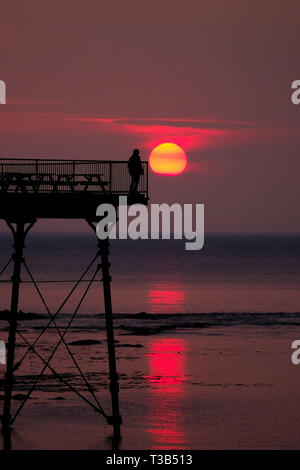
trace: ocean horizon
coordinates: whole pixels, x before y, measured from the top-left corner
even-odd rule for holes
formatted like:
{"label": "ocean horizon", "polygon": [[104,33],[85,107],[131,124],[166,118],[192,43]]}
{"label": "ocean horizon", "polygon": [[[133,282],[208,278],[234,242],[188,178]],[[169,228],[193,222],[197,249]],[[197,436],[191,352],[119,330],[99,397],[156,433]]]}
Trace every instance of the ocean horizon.
{"label": "ocean horizon", "polygon": [[[300,237],[296,234],[207,234],[203,249],[198,251],[185,251],[183,240],[111,240],[110,247],[113,310],[117,313],[133,313],[146,312],[151,314],[206,313],[275,313],[282,312],[291,313],[300,311]],[[34,233],[28,235],[24,256],[35,280],[40,282],[40,287],[53,310],[80,276],[97,251],[96,238],[92,233],[75,234],[71,233]],[[28,276],[23,268],[22,275],[20,310],[42,312],[43,308]],[[104,311],[101,287],[97,281],[92,287],[81,309],[83,313],[100,313]],[[7,309],[9,304],[9,291],[7,282],[11,275],[11,264],[0,278],[0,310]],[[0,268],[9,260],[12,248],[12,237],[7,233],[0,233]],[[63,311],[70,313],[75,305],[71,300]],[[86,281],[90,279],[96,267],[96,262],[85,277]],[[102,278],[97,273],[96,280]],[[84,288],[85,281],[78,290]]]}

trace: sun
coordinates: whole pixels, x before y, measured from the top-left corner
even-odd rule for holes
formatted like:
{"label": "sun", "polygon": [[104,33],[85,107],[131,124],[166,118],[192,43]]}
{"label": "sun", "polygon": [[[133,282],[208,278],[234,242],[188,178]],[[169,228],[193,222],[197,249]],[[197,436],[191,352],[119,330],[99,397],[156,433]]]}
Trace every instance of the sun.
{"label": "sun", "polygon": [[187,158],[186,154],[182,148],[178,145],[173,143],[162,143],[154,148],[151,152],[149,159],[149,163],[151,168],[153,172],[158,174],[173,175],[178,175],[183,172],[186,168],[187,164]]}

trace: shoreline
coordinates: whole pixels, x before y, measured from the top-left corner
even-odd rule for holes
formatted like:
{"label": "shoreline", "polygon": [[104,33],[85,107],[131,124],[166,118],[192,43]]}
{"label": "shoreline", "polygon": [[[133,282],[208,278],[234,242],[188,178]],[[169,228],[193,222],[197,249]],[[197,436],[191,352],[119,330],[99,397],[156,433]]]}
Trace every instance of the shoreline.
{"label": "shoreline", "polygon": [[[251,325],[245,325],[227,329],[218,327],[207,330],[173,331],[148,336],[128,335],[125,339],[117,330],[116,339],[117,368],[120,380],[120,406],[123,419],[121,449],[157,449],[270,448],[300,448],[300,407],[298,396],[300,385],[300,369],[292,365],[290,359],[290,344],[300,333],[300,329],[290,326],[283,329]],[[111,427],[88,406],[71,394],[48,373],[22,411],[16,423],[12,437],[12,447],[22,449],[111,449]],[[98,343],[77,345],[72,347],[90,382],[106,409],[110,410],[110,397],[108,391],[108,365],[104,332],[97,332]],[[41,366],[32,356],[16,385],[15,394],[25,393],[34,377],[34,370],[39,371]],[[65,351],[60,351],[52,364],[66,374],[71,383],[84,390],[67,359]],[[41,346],[47,353],[57,335],[52,330],[50,336]],[[91,332],[77,331],[70,334],[74,340],[90,338]],[[247,435],[242,434],[247,427]],[[15,400],[14,407],[20,402]]]}

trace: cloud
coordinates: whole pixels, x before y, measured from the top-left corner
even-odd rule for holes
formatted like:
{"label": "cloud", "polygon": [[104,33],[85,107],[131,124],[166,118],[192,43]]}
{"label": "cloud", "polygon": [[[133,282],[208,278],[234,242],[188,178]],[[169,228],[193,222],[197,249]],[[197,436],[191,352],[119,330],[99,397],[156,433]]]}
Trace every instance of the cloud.
{"label": "cloud", "polygon": [[70,117],[66,120],[76,121],[93,125],[98,132],[110,132],[116,134],[123,134],[134,135],[139,138],[139,144],[144,146],[150,148],[163,142],[171,141],[179,145],[183,146],[185,150],[201,149],[213,146],[219,146],[234,140],[238,140],[249,131],[259,130],[263,127],[261,124],[253,122],[229,121],[197,119],[141,118],[128,118],[116,117],[112,118],[96,117]]}
{"label": "cloud", "polygon": [[30,105],[34,106],[45,105],[62,105],[63,103],[62,101],[56,100],[39,99],[21,98],[10,98],[8,104],[13,105]]}
{"label": "cloud", "polygon": [[192,156],[196,156],[194,160],[202,161],[206,150],[240,148],[242,157],[246,148],[255,150],[259,146],[274,146],[278,142],[284,142],[299,141],[299,127],[274,126],[256,122],[209,119],[181,119],[110,116],[103,116],[64,112],[58,107],[52,106],[60,103],[49,101],[49,106],[43,105],[44,112],[38,112],[39,107],[35,106],[35,111],[25,105],[6,105],[4,113],[1,109],[0,118],[1,122],[0,135],[6,142],[6,149],[15,148],[17,142],[30,149],[36,147],[37,142],[44,143],[45,148],[55,148],[53,142],[57,142],[58,152],[72,152],[76,149],[84,148],[93,153],[100,148],[103,153],[112,156],[129,148],[140,147],[146,154],[153,148],[163,142],[172,142],[179,145]]}

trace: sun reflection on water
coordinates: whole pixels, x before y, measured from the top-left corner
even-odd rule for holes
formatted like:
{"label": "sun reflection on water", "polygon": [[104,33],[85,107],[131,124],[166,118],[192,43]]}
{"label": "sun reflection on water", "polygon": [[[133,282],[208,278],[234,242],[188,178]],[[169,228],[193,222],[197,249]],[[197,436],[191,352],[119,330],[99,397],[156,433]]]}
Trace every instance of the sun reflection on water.
{"label": "sun reflection on water", "polygon": [[176,287],[171,287],[167,286],[158,288],[154,287],[148,291],[148,300],[150,308],[150,313],[184,313],[186,309],[186,298],[184,290]]}
{"label": "sun reflection on water", "polygon": [[145,378],[151,386],[151,398],[149,406],[150,413],[148,417],[148,429],[153,441],[153,448],[160,449],[184,448],[185,439],[183,415],[181,411],[181,405],[183,401],[185,392],[184,388],[185,370],[185,343],[184,339],[161,338],[153,340],[149,343],[149,353],[147,354],[149,373]]}

